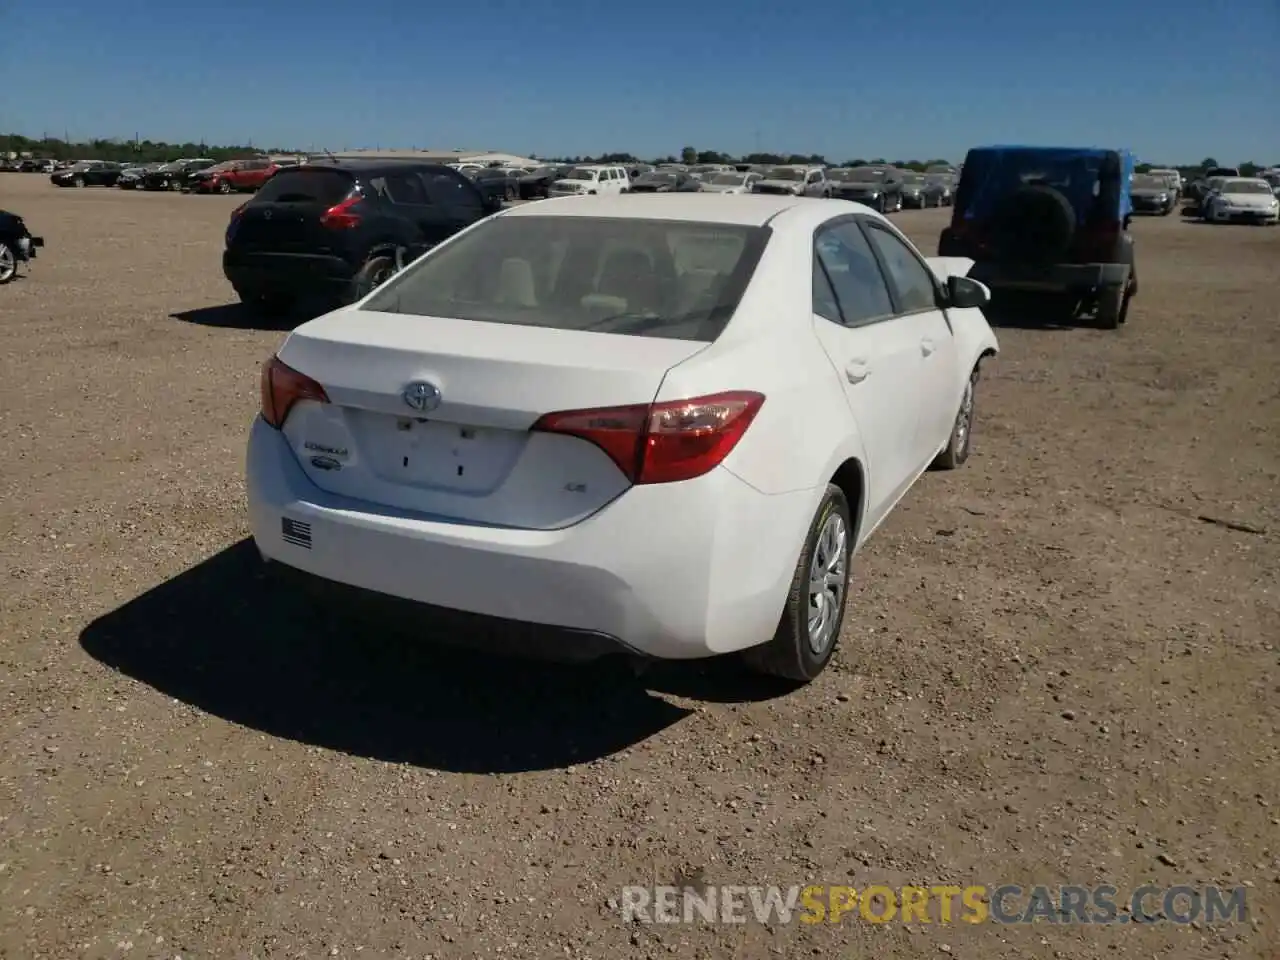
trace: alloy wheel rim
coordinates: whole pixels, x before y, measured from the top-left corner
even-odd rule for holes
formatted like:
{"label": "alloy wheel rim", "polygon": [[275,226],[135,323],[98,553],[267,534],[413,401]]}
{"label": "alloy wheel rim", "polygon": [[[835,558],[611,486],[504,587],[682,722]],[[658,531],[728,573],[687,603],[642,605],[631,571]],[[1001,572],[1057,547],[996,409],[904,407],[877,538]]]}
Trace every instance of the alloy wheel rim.
{"label": "alloy wheel rim", "polygon": [[7,281],[13,276],[16,270],[16,258],[12,250],[6,245],[0,245],[0,281]]}
{"label": "alloy wheel rim", "polygon": [[969,439],[974,407],[974,387],[972,379],[967,382],[954,430],[955,449],[962,452],[966,447]]}
{"label": "alloy wheel rim", "polygon": [[808,644],[812,653],[819,658],[833,645],[847,586],[848,532],[844,516],[838,512],[832,512],[824,522],[813,549],[809,572]]}

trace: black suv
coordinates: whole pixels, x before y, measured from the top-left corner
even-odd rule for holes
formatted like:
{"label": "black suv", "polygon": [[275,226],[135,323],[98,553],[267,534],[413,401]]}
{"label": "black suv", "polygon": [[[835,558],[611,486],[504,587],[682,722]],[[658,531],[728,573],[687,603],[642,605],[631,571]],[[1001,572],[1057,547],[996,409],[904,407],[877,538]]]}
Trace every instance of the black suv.
{"label": "black suv", "polygon": [[268,179],[252,199],[233,212],[226,234],[223,271],[243,302],[274,311],[289,311],[298,301],[314,299],[342,303],[351,302],[369,292],[400,268],[437,244],[500,208],[502,199],[487,199],[465,175],[446,166],[410,161],[331,161],[284,168]]}
{"label": "black suv", "polygon": [[956,191],[951,224],[941,232],[939,256],[968,258],[976,262],[968,275],[998,292],[1006,290],[1044,291],[1060,296],[1073,314],[1081,307],[1092,312],[1097,325],[1113,329],[1125,322],[1130,299],[1138,292],[1133,240],[1128,232],[1133,213],[1131,187],[1135,158],[1129,151],[1093,148],[1012,146],[975,148],[968,151]]}

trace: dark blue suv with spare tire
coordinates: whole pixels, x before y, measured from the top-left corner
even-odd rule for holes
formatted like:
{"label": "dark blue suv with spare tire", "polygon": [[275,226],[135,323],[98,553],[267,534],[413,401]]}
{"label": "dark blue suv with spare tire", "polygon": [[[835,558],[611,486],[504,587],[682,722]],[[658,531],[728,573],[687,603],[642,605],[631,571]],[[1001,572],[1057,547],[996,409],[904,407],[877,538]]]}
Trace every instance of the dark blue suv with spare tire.
{"label": "dark blue suv with spare tire", "polygon": [[969,275],[992,289],[998,302],[1000,291],[1046,291],[1064,299],[1072,314],[1082,310],[1091,314],[1099,327],[1114,329],[1125,322],[1130,301],[1138,289],[1133,240],[1128,231],[1132,218],[1131,183],[1136,160],[1128,150],[1066,147],[995,146],[970,149],[965,159],[956,192],[951,224],[940,234],[939,255],[969,258],[976,262]]}

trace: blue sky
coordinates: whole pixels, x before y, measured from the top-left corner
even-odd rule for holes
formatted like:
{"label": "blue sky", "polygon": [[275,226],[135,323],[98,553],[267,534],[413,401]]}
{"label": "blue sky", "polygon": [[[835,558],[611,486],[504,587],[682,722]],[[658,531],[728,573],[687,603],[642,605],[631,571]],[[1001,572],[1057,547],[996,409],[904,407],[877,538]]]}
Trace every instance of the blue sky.
{"label": "blue sky", "polygon": [[777,0],[648,0],[638,3],[489,0],[307,0],[109,0],[0,3],[0,132],[113,137],[317,148],[430,146],[565,155],[625,150],[646,156],[678,152],[684,145],[729,151],[818,152],[830,158],[960,159],[970,144],[994,142],[1128,146],[1149,162],[1280,162],[1280,2],[1239,0],[1220,12],[1198,0],[916,0],[900,4]]}

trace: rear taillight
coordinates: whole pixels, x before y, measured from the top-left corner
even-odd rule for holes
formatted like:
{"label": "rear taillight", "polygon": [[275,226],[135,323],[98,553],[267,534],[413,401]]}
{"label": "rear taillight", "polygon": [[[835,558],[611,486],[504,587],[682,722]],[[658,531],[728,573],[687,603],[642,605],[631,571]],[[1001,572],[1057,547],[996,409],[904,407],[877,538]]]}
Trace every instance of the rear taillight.
{"label": "rear taillight", "polygon": [[263,365],[261,380],[261,415],[268,424],[277,429],[282,428],[292,407],[299,401],[307,400],[323,403],[329,402],[326,392],[319,383],[283,363],[275,355]]}
{"label": "rear taillight", "polygon": [[353,209],[362,197],[358,195],[354,195],[327,210],[320,218],[320,222],[323,227],[330,229],[348,229],[358,226],[361,221],[359,214]]}
{"label": "rear taillight", "polygon": [[230,218],[230,222],[235,223],[243,214],[249,202],[246,203],[242,204],[232,211]]}
{"label": "rear taillight", "polygon": [[677,401],[552,413],[539,418],[532,430],[576,436],[599,446],[634,484],[666,483],[691,479],[704,475],[721,463],[737,445],[765,401],[762,393],[734,391]]}

